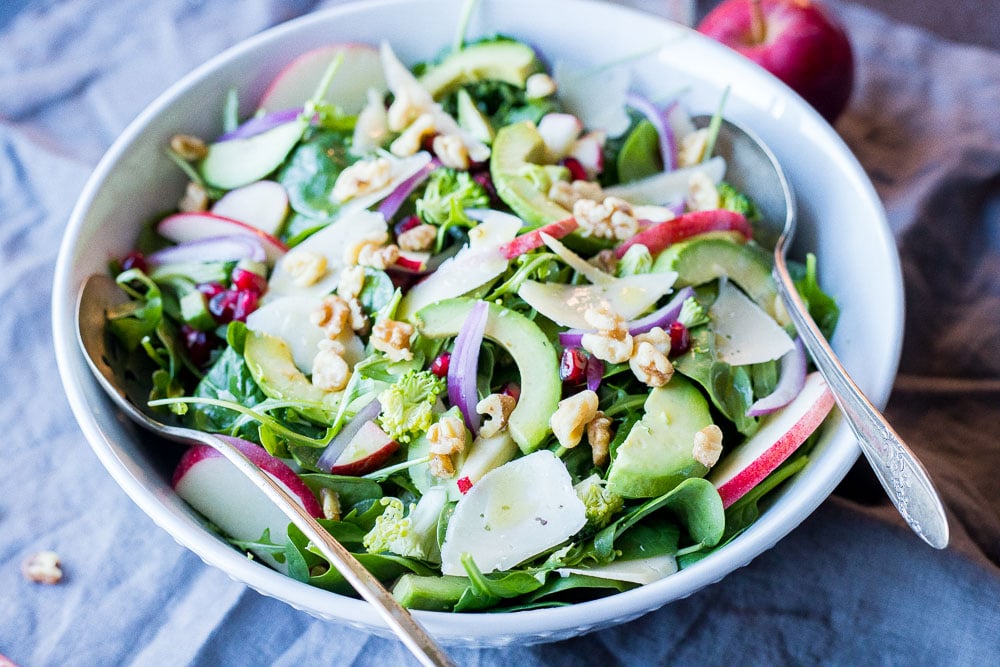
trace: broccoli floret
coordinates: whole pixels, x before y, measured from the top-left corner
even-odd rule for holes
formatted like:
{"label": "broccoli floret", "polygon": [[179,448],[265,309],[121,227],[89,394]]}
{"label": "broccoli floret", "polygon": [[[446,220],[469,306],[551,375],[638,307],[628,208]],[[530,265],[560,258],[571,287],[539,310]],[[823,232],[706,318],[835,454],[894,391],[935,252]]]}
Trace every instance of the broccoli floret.
{"label": "broccoli floret", "polygon": [[381,412],[378,419],[381,426],[392,439],[405,445],[427,430],[434,420],[433,407],[445,387],[443,380],[428,371],[411,370],[400,377],[393,385],[381,392],[378,398],[381,405]]}
{"label": "broccoli floret", "polygon": [[483,208],[489,206],[489,196],[484,187],[473,179],[468,172],[445,168],[434,170],[422,195],[416,202],[417,213],[425,222],[440,226],[450,226],[456,224],[461,224],[468,227],[473,223],[464,213],[464,209]]}
{"label": "broccoli floret", "polygon": [[574,486],[577,495],[584,504],[587,523],[584,530],[595,531],[602,529],[612,521],[615,515],[623,509],[624,503],[623,497],[607,488],[605,480],[601,479],[599,475],[595,474],[586,478]]}
{"label": "broccoli floret", "polygon": [[653,266],[653,258],[649,251],[648,247],[641,243],[636,243],[628,248],[628,249],[619,261],[617,265],[616,273],[618,277],[649,273]]}
{"label": "broccoli floret", "polygon": [[707,310],[702,306],[698,300],[693,297],[689,297],[683,302],[682,307],[677,319],[682,324],[689,329],[710,322]]}
{"label": "broccoli floret", "polygon": [[741,192],[727,182],[720,182],[717,187],[720,199],[720,208],[737,212],[742,214],[748,221],[753,222],[760,220],[759,210],[753,201],[745,194]]}
{"label": "broccoli floret", "polygon": [[410,505],[408,514],[404,516],[404,504],[400,499],[393,497],[383,497],[379,502],[386,507],[383,513],[376,518],[374,526],[363,538],[362,542],[368,553],[379,553],[390,552],[396,555],[440,563],[440,553],[437,541],[437,528],[439,517],[447,501],[447,492],[442,488],[436,488],[423,495],[418,502]]}

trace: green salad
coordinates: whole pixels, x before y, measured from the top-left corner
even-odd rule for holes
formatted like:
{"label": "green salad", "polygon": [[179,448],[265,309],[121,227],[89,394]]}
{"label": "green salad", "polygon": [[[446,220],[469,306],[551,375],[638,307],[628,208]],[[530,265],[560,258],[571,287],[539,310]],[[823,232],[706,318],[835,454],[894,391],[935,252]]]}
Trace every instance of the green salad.
{"label": "green salad", "polygon": [[[760,218],[752,192],[740,192],[726,181],[726,160],[713,154],[718,122],[698,129],[679,98],[655,102],[629,89],[629,63],[587,70],[563,62],[545,66],[542,54],[517,39],[497,37],[456,45],[431,61],[405,66],[388,45],[333,45],[305,53],[278,73],[250,113],[232,92],[222,110],[223,134],[211,139],[178,132],[165,150],[190,180],[174,208],[148,224],[131,254],[112,262],[116,280],[133,300],[108,314],[108,328],[166,419],[227,438],[282,484],[409,608],[445,611],[508,611],[570,604],[656,582],[720,549],[757,520],[761,499],[805,465],[810,439],[833,405],[828,390],[808,362],[774,288],[770,255],[752,240]],[[177,493],[238,549],[297,580],[348,595],[352,590],[314,547],[213,449],[195,445],[178,462],[173,481]],[[800,293],[828,336],[837,322],[837,305],[818,287],[814,257],[795,267]]]}

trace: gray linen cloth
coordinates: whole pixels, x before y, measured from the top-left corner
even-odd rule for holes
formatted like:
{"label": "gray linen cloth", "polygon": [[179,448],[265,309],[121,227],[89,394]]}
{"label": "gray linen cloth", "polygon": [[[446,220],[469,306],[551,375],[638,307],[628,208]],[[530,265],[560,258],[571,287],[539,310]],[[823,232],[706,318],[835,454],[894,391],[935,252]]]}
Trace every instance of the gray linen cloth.
{"label": "gray linen cloth", "polygon": [[[455,650],[455,658],[464,665],[817,664],[1000,665],[1000,112],[1000,52],[948,42],[854,4],[830,0],[850,30],[858,58],[856,94],[837,128],[860,158],[885,202],[904,262],[908,310],[903,360],[887,415],[929,467],[947,503],[954,536],[952,548],[940,553],[923,546],[901,523],[861,463],[829,501],[776,547],[714,586],[626,625],[554,644],[494,650]],[[328,664],[355,665],[413,664],[400,644],[320,621],[243,587],[177,545],[130,502],[92,456],[60,391],[48,323],[53,262],[68,213],[90,170],[123,127],[165,87],[223,48],[286,19],[332,3],[262,0],[235,3],[191,0],[19,0],[26,8],[0,29],[0,360],[4,387],[0,408],[0,653],[20,665]],[[66,576],[56,587],[28,583],[18,569],[27,554],[51,548],[63,557]],[[1000,26],[1000,10],[982,2],[982,21]],[[657,2],[634,2],[655,11]]]}

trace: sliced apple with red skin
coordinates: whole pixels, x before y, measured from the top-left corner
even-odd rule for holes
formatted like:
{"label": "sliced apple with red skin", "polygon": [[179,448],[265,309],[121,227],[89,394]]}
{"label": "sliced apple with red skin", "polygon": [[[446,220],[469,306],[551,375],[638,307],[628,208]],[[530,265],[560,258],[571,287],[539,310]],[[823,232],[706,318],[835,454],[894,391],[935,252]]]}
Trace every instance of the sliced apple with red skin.
{"label": "sliced apple with red skin", "polygon": [[516,237],[511,241],[499,247],[501,254],[507,259],[512,259],[541,247],[544,245],[543,234],[555,239],[563,238],[578,228],[578,224],[575,218],[570,217],[540,227]]}
{"label": "sliced apple with red skin", "polygon": [[[172,486],[182,499],[216,525],[229,537],[242,541],[258,541],[267,529],[272,543],[283,544],[287,538],[288,518],[263,492],[220,453],[207,445],[194,445],[187,450],[181,458],[174,472]],[[247,441],[226,436],[220,436],[229,441],[252,462],[271,477],[314,517],[322,517],[322,508],[312,492],[287,464],[266,452],[263,448]],[[260,559],[281,571],[285,571],[285,565],[276,562],[268,553],[257,553]]]}
{"label": "sliced apple with red skin", "polygon": [[426,251],[410,251],[400,250],[399,255],[393,267],[411,273],[424,273],[427,269],[431,253]]}
{"label": "sliced apple with red skin", "polygon": [[834,406],[834,398],[822,376],[816,371],[808,376],[801,392],[791,403],[763,419],[758,430],[744,442],[733,449],[713,468],[707,477],[716,487],[722,499],[724,507],[729,507],[757,485],[791,455],[822,423]]}
{"label": "sliced apple with red skin", "polygon": [[367,91],[372,88],[381,93],[387,91],[379,51],[372,46],[358,43],[344,43],[320,47],[302,54],[281,70],[269,85],[260,101],[259,108],[269,111],[274,111],[302,107],[312,96],[329,66],[338,55],[343,55],[343,60],[326,92],[325,100],[339,107],[347,114],[354,115],[360,112],[367,102]]}
{"label": "sliced apple with red skin", "polygon": [[287,252],[287,246],[275,237],[243,222],[206,212],[187,212],[170,215],[159,222],[156,231],[167,240],[180,244],[205,239],[223,237],[231,235],[249,235],[257,239],[264,248],[267,260],[271,265]]}
{"label": "sliced apple with red skin", "polygon": [[688,212],[672,219],[647,227],[615,249],[616,257],[621,259],[630,247],[637,244],[645,245],[653,256],[673,244],[703,233],[719,231],[730,231],[738,233],[748,240],[753,237],[750,224],[741,213],[723,209]]}
{"label": "sliced apple with red skin", "polygon": [[271,236],[277,236],[288,212],[289,204],[287,192],[282,185],[274,181],[262,180],[230,191],[217,201],[210,210],[212,214],[239,221],[256,228]]}
{"label": "sliced apple with red skin", "polygon": [[364,475],[377,469],[387,462],[392,455],[398,450],[399,444],[388,435],[373,421],[366,421],[346,446],[329,471],[331,474],[357,476]]}
{"label": "sliced apple with red skin", "polygon": [[578,138],[569,149],[567,156],[576,159],[584,169],[590,178],[594,178],[598,174],[602,173],[604,169],[604,145],[607,137],[600,131],[591,131]]}

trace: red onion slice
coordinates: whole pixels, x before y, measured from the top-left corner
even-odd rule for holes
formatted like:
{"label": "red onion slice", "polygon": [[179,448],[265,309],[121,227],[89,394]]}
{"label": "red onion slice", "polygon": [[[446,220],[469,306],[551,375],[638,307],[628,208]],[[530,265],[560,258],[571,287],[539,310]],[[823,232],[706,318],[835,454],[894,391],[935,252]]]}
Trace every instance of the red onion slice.
{"label": "red onion slice", "polygon": [[[681,288],[667,304],[645,316],[627,323],[628,332],[632,335],[636,335],[648,332],[655,327],[659,327],[665,330],[676,320],[680,313],[685,300],[695,294],[692,286]],[[594,331],[579,329],[569,329],[559,333],[559,343],[565,347],[577,347],[581,345],[582,336],[587,333],[594,333]]]}
{"label": "red onion slice", "polygon": [[355,414],[353,418],[345,424],[341,430],[327,445],[317,461],[317,468],[328,472],[334,465],[342,453],[354,438],[365,423],[371,421],[377,417],[381,410],[381,403],[375,398]]}
{"label": "red onion slice", "polygon": [[603,361],[592,355],[588,358],[586,370],[586,383],[589,390],[596,392],[600,386],[605,368]]}
{"label": "red onion slice", "polygon": [[246,121],[233,130],[218,137],[216,142],[222,142],[237,139],[246,139],[297,119],[302,112],[303,108],[296,108],[276,111],[252,118]]}
{"label": "red onion slice", "polygon": [[387,221],[393,217],[410,194],[421,184],[425,181],[434,170],[441,166],[440,160],[432,159],[414,174],[404,180],[383,200],[378,209],[383,215]]}
{"label": "red onion slice", "polygon": [[448,394],[451,405],[457,406],[464,416],[467,427],[476,435],[480,425],[480,416],[475,409],[478,402],[477,384],[476,380],[479,354],[489,314],[488,305],[485,301],[477,301],[471,309],[456,338],[450,361],[447,377]]}
{"label": "red onion slice", "polygon": [[233,234],[190,241],[163,248],[150,254],[146,261],[152,266],[157,266],[174,263],[201,263],[245,260],[264,262],[266,258],[265,249],[254,236]]}
{"label": "red onion slice", "polygon": [[801,339],[796,338],[794,347],[781,358],[779,374],[779,379],[772,393],[756,401],[747,411],[747,416],[756,417],[774,412],[790,403],[801,392],[805,382],[807,367],[807,359]]}
{"label": "red onion slice", "polygon": [[660,151],[665,171],[673,171],[676,167],[676,142],[673,131],[665,116],[669,109],[662,112],[647,98],[634,93],[627,96],[626,103],[642,114],[654,127],[658,135]]}

